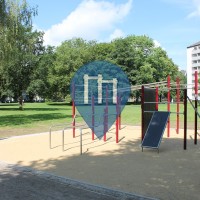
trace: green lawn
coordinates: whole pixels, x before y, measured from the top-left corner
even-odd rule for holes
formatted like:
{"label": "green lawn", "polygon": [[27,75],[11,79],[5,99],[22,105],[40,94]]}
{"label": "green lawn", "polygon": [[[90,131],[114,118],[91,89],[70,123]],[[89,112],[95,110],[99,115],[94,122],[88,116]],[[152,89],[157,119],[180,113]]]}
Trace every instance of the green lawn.
{"label": "green lawn", "polygon": [[[5,137],[14,135],[18,135],[34,133],[43,132],[47,132],[52,124],[62,123],[69,122],[72,120],[71,116],[72,112],[71,110],[71,106],[66,104],[60,103],[62,104],[57,104],[49,105],[45,103],[25,103],[23,112],[18,109],[18,104],[5,104],[1,103],[0,106],[0,137]],[[141,125],[141,105],[126,105],[122,113],[122,124],[137,125]],[[194,123],[194,111],[192,107],[188,104],[188,127],[193,129]],[[171,123],[172,127],[176,127],[176,114],[171,114]],[[166,110],[167,105],[159,105],[159,110]],[[180,124],[183,129],[183,115],[180,115]],[[171,111],[176,111],[176,103],[171,106]],[[181,105],[180,112],[183,112],[183,105]]]}

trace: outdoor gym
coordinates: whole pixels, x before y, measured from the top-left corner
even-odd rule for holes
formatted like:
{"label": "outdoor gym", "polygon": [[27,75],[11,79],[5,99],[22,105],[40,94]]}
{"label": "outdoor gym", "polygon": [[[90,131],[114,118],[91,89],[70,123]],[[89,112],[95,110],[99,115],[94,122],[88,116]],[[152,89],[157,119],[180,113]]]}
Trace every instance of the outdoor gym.
{"label": "outdoor gym", "polygon": [[[176,82],[170,82],[170,76],[167,77],[165,81],[133,86],[129,87],[119,88],[117,86],[118,82],[116,77],[109,80],[104,80],[102,74],[97,74],[97,76],[90,76],[86,73],[79,79],[83,79],[83,85],[78,85],[73,82],[71,86],[72,104],[72,119],[70,123],[66,124],[55,124],[50,127],[49,136],[49,148],[54,148],[52,145],[52,132],[54,128],[59,126],[62,130],[60,134],[62,135],[62,150],[65,151],[65,147],[67,147],[67,140],[65,140],[65,134],[69,135],[71,131],[74,139],[76,135],[77,130],[80,137],[80,156],[83,152],[83,132],[86,128],[91,130],[91,140],[94,141],[95,137],[101,139],[103,136],[103,140],[105,143],[110,132],[109,130],[112,126],[112,131],[115,130],[115,140],[117,144],[118,142],[126,137],[120,139],[121,121],[121,113],[128,98],[124,101],[123,97],[132,92],[137,90],[140,92],[141,100],[141,144],[142,152],[144,148],[158,149],[158,151],[167,125],[167,137],[170,138],[170,115],[176,115],[176,134],[179,134],[180,126],[180,115],[183,115],[183,124],[184,124],[182,136],[183,140],[183,149],[187,150],[187,102],[190,102],[193,108],[195,118],[194,129],[194,144],[197,144],[197,118],[200,116],[198,112],[198,75],[196,70],[195,75],[195,81],[194,85],[180,84],[179,78],[177,77]],[[162,91],[167,92],[167,101],[159,101],[159,92]],[[187,89],[195,91],[195,99],[194,104],[187,94]],[[166,104],[166,110],[159,110],[159,104]],[[170,94],[174,90],[176,94],[176,98],[172,101]],[[170,104],[176,105],[176,112],[170,110]],[[76,123],[77,118],[83,117],[84,123]],[[89,89],[89,81],[93,81],[93,85]],[[180,98],[180,93],[184,94],[181,102]],[[181,103],[183,106],[183,110],[180,110]],[[89,92],[89,90],[94,92]]]}
{"label": "outdoor gym", "polygon": [[[19,165],[32,167],[34,169],[52,173],[56,175],[113,188],[127,191],[142,195],[164,199],[189,199],[188,195],[192,193],[194,198],[198,197],[198,187],[199,179],[196,175],[200,162],[198,158],[200,150],[198,143],[198,126],[197,121],[199,116],[197,107],[198,103],[198,77],[196,72],[195,84],[190,86],[180,83],[179,79],[175,82],[170,82],[170,76],[166,77],[165,81],[134,86],[122,85],[119,88],[120,83],[119,78],[114,77],[107,77],[97,72],[96,75],[91,75],[81,72],[83,79],[76,79],[83,81],[80,83],[72,80],[71,89],[72,102],[71,111],[71,122],[63,124],[53,124],[50,128],[49,132],[31,135],[15,137],[5,140],[0,140],[0,151],[5,153],[0,155],[0,160]],[[140,107],[141,111],[141,116],[137,116],[141,121],[141,126],[123,124],[123,108],[125,109],[126,103],[132,91],[140,91],[141,101]],[[191,103],[195,117],[195,122],[193,130],[187,129],[187,102]],[[196,98],[193,105],[192,101],[188,99],[187,92],[190,89],[194,90]],[[159,102],[159,92],[163,91],[167,93],[167,100]],[[171,127],[171,122],[170,118],[174,115],[176,116],[176,127]],[[171,95],[171,91],[175,91],[176,97],[172,103]],[[172,105],[176,107],[176,111],[171,110]],[[183,128],[180,128],[180,123],[184,124]],[[180,97],[181,91],[184,96]],[[161,109],[164,105],[166,109]]]}

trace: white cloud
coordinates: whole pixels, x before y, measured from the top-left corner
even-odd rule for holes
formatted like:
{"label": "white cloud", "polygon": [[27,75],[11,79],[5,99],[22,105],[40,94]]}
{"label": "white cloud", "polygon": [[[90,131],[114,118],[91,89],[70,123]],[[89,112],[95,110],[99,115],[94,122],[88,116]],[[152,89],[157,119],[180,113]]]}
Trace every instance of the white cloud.
{"label": "white cloud", "polygon": [[192,2],[194,6],[195,10],[188,15],[187,17],[190,18],[196,17],[200,17],[200,0],[192,0]]}
{"label": "white cloud", "polygon": [[157,49],[157,47],[161,47],[161,45],[157,40],[153,40],[155,48],[156,47]]}
{"label": "white cloud", "polygon": [[44,38],[45,44],[53,45],[57,46],[63,41],[75,37],[81,37],[85,39],[94,39],[99,40],[101,35],[106,32],[112,32],[115,28],[113,35],[121,34],[119,30],[116,29],[116,25],[124,19],[129,13],[131,9],[132,5],[132,0],[128,0],[125,4],[115,4],[104,0],[100,1],[94,0],[85,0],[80,4],[79,4],[77,8],[66,17],[61,23],[53,25],[52,27],[45,32]]}
{"label": "white cloud", "polygon": [[113,33],[111,33],[111,35],[109,37],[109,41],[111,41],[117,38],[123,37],[125,35],[123,31],[119,29],[115,29]]}
{"label": "white cloud", "polygon": [[166,51],[166,48],[162,46],[160,42],[156,40],[153,40],[154,44],[155,49],[156,48],[160,47],[161,48],[165,51]]}

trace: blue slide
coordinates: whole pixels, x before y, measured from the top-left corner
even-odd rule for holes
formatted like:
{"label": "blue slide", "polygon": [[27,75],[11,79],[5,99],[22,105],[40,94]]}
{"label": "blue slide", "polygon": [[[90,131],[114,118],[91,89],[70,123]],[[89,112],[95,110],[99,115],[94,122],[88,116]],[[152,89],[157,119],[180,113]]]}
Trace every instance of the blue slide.
{"label": "blue slide", "polygon": [[143,152],[143,148],[150,148],[157,149],[159,153],[159,148],[166,126],[170,113],[171,112],[160,111],[156,111],[154,112],[149,124],[143,140],[141,146]]}

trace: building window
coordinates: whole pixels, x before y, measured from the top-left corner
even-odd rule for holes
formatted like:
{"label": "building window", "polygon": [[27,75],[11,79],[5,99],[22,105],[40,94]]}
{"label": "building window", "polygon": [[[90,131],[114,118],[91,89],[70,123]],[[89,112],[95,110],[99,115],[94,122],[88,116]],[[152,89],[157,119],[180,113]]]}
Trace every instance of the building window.
{"label": "building window", "polygon": [[194,47],[194,50],[197,50],[197,47]]}
{"label": "building window", "polygon": [[192,54],[192,57],[197,57],[197,54]]}

